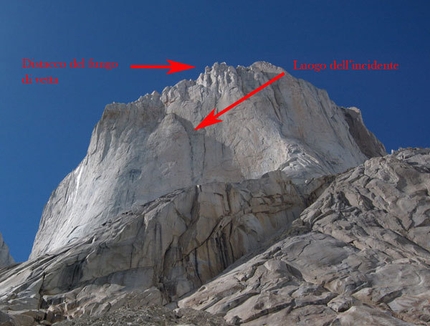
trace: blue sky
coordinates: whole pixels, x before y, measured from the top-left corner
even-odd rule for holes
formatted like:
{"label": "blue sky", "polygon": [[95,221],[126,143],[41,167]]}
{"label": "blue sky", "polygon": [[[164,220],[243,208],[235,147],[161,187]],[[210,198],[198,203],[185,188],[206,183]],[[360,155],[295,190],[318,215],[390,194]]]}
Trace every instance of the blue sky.
{"label": "blue sky", "polygon": [[[308,80],[316,86],[325,89],[338,105],[360,107],[366,124],[385,145],[388,151],[402,147],[429,147],[430,86],[430,1],[365,0],[357,1],[287,1],[189,1],[49,1],[3,1],[0,13],[0,39],[2,46],[0,53],[1,88],[0,133],[1,158],[0,165],[0,229],[16,261],[27,260],[44,205],[58,184],[85,156],[92,130],[102,114],[105,105],[112,102],[130,102],[145,94],[174,84],[183,79],[193,79],[215,62],[247,66],[262,59],[284,68],[294,76]],[[398,71],[293,71],[293,60],[303,63],[326,63],[344,59],[364,63],[374,60],[399,63]],[[46,61],[61,61],[70,62],[73,58],[118,63],[118,68],[112,70],[98,69],[22,69],[22,58]],[[131,70],[129,64],[165,64],[166,58],[194,65],[196,69],[168,76],[165,71]],[[58,77],[58,85],[21,84],[26,73],[36,77]]]}

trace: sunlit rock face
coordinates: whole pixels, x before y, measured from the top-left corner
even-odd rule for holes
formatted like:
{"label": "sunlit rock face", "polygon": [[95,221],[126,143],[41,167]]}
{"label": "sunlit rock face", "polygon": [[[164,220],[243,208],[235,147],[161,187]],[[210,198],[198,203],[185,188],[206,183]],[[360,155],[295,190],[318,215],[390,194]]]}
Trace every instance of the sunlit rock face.
{"label": "sunlit rock face", "polygon": [[258,178],[269,171],[280,170],[297,184],[318,176],[337,173],[362,163],[368,156],[385,154],[384,146],[364,127],[359,110],[338,108],[329,98],[326,92],[288,74],[250,98],[222,117],[222,123],[196,131],[194,127],[214,108],[221,110],[258,87],[284,70],[265,62],[258,62],[248,67],[232,67],[223,63],[210,66],[195,80],[184,80],[172,87],[166,87],[161,94],[154,92],[127,104],[111,104],[106,107],[101,119],[94,129],[87,154],[79,166],[64,179],[53,193],[45,207],[30,258],[53,251],[82,238],[114,216],[134,206],[142,205],[176,189],[213,182],[239,182],[247,179]]}
{"label": "sunlit rock face", "polygon": [[108,105],[93,132],[87,154],[79,166],[62,181],[46,204],[29,261],[0,268],[0,322],[10,325],[59,324],[129,323],[139,325],[155,321],[166,324],[172,320],[199,325],[213,319],[213,324],[274,325],[348,325],[359,319],[368,324],[391,324],[424,323],[429,321],[429,248],[427,238],[429,225],[429,150],[415,149],[403,150],[387,156],[384,147],[364,125],[359,109],[338,107],[329,98],[326,92],[287,74],[222,116],[223,122],[200,130],[194,129],[213,108],[220,111],[284,71],[268,63],[258,62],[248,67],[235,67],[220,63],[208,68],[194,81],[189,80],[142,97],[133,103]]}

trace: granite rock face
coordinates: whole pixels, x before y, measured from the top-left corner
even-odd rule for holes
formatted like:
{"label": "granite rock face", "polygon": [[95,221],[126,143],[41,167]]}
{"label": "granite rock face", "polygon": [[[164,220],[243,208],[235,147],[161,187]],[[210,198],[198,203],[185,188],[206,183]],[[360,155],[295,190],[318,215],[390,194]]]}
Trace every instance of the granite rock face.
{"label": "granite rock face", "polygon": [[348,325],[358,318],[373,324],[405,324],[409,322],[425,322],[427,317],[428,265],[426,234],[428,223],[428,150],[408,150],[384,157],[385,148],[365,127],[358,109],[336,107],[325,92],[288,74],[224,116],[221,124],[197,131],[193,128],[215,107],[221,110],[284,70],[259,61],[248,68],[215,64],[193,81],[183,81],[158,93],[147,95],[132,103],[108,105],[93,132],[87,155],[77,168],[64,179],[46,204],[29,261],[0,269],[0,325],[49,325],[58,322],[62,325],[119,324],[166,324],[178,322],[200,325],[208,324],[283,325],[287,324]]}
{"label": "granite rock face", "polygon": [[363,164],[337,177],[313,205],[307,208],[283,236],[281,240],[251,259],[241,259],[227,271],[179,302],[179,307],[189,307],[223,315],[227,322],[246,325],[355,325],[359,320],[361,325],[427,325],[430,321],[430,195],[430,149],[406,149],[381,158],[370,159]]}
{"label": "granite rock face", "polygon": [[268,172],[278,170],[282,171],[298,184],[314,177],[338,173],[363,162],[367,157],[384,154],[385,150],[379,141],[363,126],[359,110],[338,108],[329,98],[326,92],[288,74],[223,116],[223,123],[197,131],[193,128],[215,107],[221,110],[284,70],[264,62],[258,62],[248,67],[232,67],[225,64],[216,64],[200,75],[196,81],[182,81],[172,87],[165,88],[161,94],[154,92],[128,104],[111,104],[107,106],[101,119],[93,131],[87,155],[75,170],[66,177],[52,194],[44,210],[31,255],[34,258],[77,241],[110,219],[136,205],[141,205],[177,189],[214,182],[238,182],[259,177]]}
{"label": "granite rock face", "polygon": [[45,313],[45,320],[52,322],[81,316],[102,314],[123,306],[130,291],[139,291],[139,299],[141,303],[162,305],[172,303],[216,276],[241,257],[258,249],[272,237],[290,228],[292,222],[297,219],[308,203],[325,189],[331,181],[332,177],[321,177],[301,187],[296,187],[282,171],[273,171],[256,180],[246,180],[240,183],[225,183],[217,182],[177,190],[107,221],[77,243],[5,270],[0,275],[0,311],[12,311],[16,316],[28,311],[41,311]]}
{"label": "granite rock face", "polygon": [[2,236],[0,233],[0,268],[8,266],[14,264],[14,261],[10,254],[9,249],[7,245],[4,241]]}
{"label": "granite rock face", "polygon": [[[0,274],[0,311],[8,311],[0,317],[11,325],[34,325],[58,322],[62,325],[121,324],[121,317],[132,325],[151,320],[169,325],[181,321],[196,325],[217,325],[219,315],[230,325],[356,325],[358,320],[364,325],[427,325],[430,321],[430,246],[428,239],[430,228],[430,149],[405,149],[383,157],[370,159],[363,164],[335,177],[320,177],[300,186],[295,185],[282,171],[271,172],[258,179],[234,183],[218,182],[176,190],[149,203],[110,220],[77,243],[30,261],[3,269]],[[162,305],[170,309],[179,306],[179,310],[165,310]],[[64,321],[69,318],[79,318],[75,321]]]}

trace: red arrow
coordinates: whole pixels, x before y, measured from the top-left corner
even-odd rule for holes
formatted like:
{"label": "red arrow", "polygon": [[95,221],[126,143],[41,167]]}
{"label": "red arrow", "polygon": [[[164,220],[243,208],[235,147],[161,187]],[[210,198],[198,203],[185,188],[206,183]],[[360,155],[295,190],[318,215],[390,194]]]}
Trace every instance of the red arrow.
{"label": "red arrow", "polygon": [[196,130],[204,128],[208,126],[222,122],[222,120],[218,119],[221,115],[225,114],[228,111],[232,109],[236,106],[249,98],[255,94],[276,81],[284,76],[285,74],[286,73],[282,72],[259,87],[232,104],[217,114],[215,114],[215,112],[216,108],[211,111],[202,121],[195,129]]}
{"label": "red arrow", "polygon": [[130,67],[132,69],[168,69],[170,70],[166,74],[171,74],[185,70],[195,68],[195,66],[190,65],[170,60],[167,60],[169,64],[170,65],[149,65],[131,64]]}

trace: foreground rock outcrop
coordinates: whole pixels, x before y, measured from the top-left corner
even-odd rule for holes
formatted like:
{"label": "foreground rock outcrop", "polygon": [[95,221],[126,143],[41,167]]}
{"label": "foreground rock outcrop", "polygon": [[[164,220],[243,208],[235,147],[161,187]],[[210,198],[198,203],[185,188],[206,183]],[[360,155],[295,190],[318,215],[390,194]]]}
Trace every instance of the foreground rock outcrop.
{"label": "foreground rock outcrop", "polygon": [[[2,320],[10,319],[11,325],[35,325],[41,322],[52,323],[73,317],[75,321],[65,321],[59,325],[119,324],[126,319],[132,325],[153,325],[157,322],[172,325],[181,321],[196,325],[217,325],[216,316],[222,316],[227,323],[246,325],[355,325],[359,319],[361,325],[427,325],[430,321],[430,246],[428,240],[430,224],[430,149],[405,149],[380,158],[374,158],[338,176],[316,179],[301,188],[293,186],[281,171],[267,174],[261,178],[234,184],[216,183],[179,190],[158,199],[134,212],[125,213],[96,230],[79,245],[69,246],[41,258],[4,269],[0,274],[0,310],[8,313],[1,316]],[[309,206],[299,215],[295,216],[304,206]],[[208,314],[199,314],[196,309]]]}
{"label": "foreground rock outcrop", "polygon": [[74,318],[84,314],[98,314],[106,312],[122,304],[124,294],[137,289],[141,290],[148,303],[162,305],[175,301],[219,274],[240,257],[257,249],[282,230],[286,230],[311,200],[320,194],[332,178],[322,177],[298,188],[281,171],[269,173],[257,180],[249,180],[235,184],[217,182],[178,190],[106,222],[77,244],[66,246],[57,251],[8,269],[0,275],[0,310],[14,311],[18,315],[24,310],[51,311],[61,319],[66,317]]}
{"label": "foreground rock outcrop", "polygon": [[358,108],[346,109],[337,107],[329,98],[326,92],[288,74],[251,98],[223,118],[224,122],[216,126],[197,131],[193,128],[215,107],[221,110],[284,70],[264,62],[258,62],[249,67],[232,67],[225,64],[216,64],[200,75],[196,81],[183,81],[172,87],[165,88],[161,95],[155,92],[144,96],[130,104],[111,104],[107,106],[101,120],[94,129],[87,155],[75,170],[66,177],[52,194],[45,207],[30,258],[34,258],[80,240],[108,220],[135,205],[142,205],[177,189],[213,182],[236,182],[257,178],[270,171],[280,170],[300,184],[310,178],[342,172],[361,163],[368,157],[386,154],[383,145],[364,127]]}
{"label": "foreground rock outcrop", "polygon": [[[203,286],[192,295],[180,301],[179,306],[205,310],[214,314],[222,314],[229,323],[248,325],[356,325],[358,320],[360,325],[427,325],[430,321],[430,196],[430,149],[408,149],[380,158],[371,159],[358,167],[338,176],[312,206],[308,207],[281,238],[285,238],[250,260],[243,258],[221,276]],[[295,236],[289,236],[295,233],[303,233]]]}

